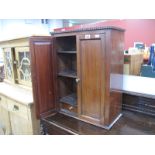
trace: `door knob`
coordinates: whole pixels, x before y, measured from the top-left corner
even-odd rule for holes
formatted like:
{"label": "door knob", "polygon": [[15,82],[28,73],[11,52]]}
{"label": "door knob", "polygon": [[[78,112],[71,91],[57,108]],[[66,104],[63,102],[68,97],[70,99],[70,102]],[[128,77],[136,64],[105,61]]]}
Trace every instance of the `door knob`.
{"label": "door knob", "polygon": [[76,83],[80,82],[80,79],[78,78],[76,78]]}

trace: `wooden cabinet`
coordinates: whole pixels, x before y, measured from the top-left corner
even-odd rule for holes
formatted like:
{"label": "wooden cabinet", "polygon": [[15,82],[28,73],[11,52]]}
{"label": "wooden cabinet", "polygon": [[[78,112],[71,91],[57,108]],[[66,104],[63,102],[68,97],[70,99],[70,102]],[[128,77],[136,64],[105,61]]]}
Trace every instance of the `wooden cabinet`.
{"label": "wooden cabinet", "polygon": [[32,92],[29,90],[28,90],[14,86],[11,85],[6,83],[0,83],[0,126],[3,130],[5,135],[6,134],[13,134],[18,135],[22,134],[23,135],[39,134],[39,120],[37,120],[35,114],[35,110],[32,97]]}
{"label": "wooden cabinet", "polygon": [[122,95],[120,91],[122,87],[123,77],[122,78],[123,69],[124,30],[113,27],[101,27],[99,28],[88,29],[90,28],[69,32],[70,31],[53,33],[52,36],[47,38],[32,38],[30,43],[31,43],[32,73],[33,90],[37,113],[37,118],[48,118],[49,114],[61,113],[90,123],[110,130],[112,126],[121,115],[121,111]]}
{"label": "wooden cabinet", "polygon": [[[0,83],[0,93],[3,99],[4,97],[5,99],[5,103],[1,101],[1,109],[0,122],[5,129],[5,134],[38,134],[40,133],[39,128],[39,119],[38,121],[35,115],[36,111],[35,110],[35,106],[33,102],[31,75],[31,57],[30,46],[29,41],[30,37],[22,37],[20,38],[16,38],[8,40],[5,40],[0,42],[0,46],[3,50],[4,56],[4,64],[5,76],[4,83]],[[38,68],[38,72],[39,70],[42,74],[43,75],[47,75],[46,72],[42,72],[45,68],[41,69],[41,65],[43,67],[41,64],[43,61],[41,56],[39,60],[39,55],[37,55],[37,64],[40,60],[40,65]],[[46,81],[43,76],[38,76],[40,77],[34,77],[40,79],[40,83],[42,80]],[[43,90],[43,92],[46,88],[41,86],[40,88],[38,85],[39,90]],[[39,41],[37,44],[36,42],[36,47],[37,47],[41,48],[42,46],[43,44],[38,45]],[[47,103],[46,97],[50,94],[42,98],[45,99],[45,103]],[[46,55],[50,60],[51,56]],[[40,93],[44,96],[46,94],[42,94],[42,92],[38,92]],[[41,97],[41,95],[37,93],[37,95]],[[45,46],[43,46],[44,47],[44,53],[45,51]],[[45,43],[48,47],[48,42],[47,44]],[[52,85],[48,84],[50,88],[50,86]],[[50,91],[47,92],[50,93]],[[43,99],[42,102],[44,102]],[[47,63],[49,62],[48,60]]]}

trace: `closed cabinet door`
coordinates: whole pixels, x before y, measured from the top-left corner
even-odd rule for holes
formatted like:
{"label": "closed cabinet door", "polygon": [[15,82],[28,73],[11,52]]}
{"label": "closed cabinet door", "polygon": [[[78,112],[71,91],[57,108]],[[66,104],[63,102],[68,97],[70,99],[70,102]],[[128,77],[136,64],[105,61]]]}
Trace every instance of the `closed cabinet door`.
{"label": "closed cabinet door", "polygon": [[10,121],[9,112],[7,106],[6,98],[2,96],[0,96],[0,130],[1,130],[0,134],[7,134],[5,135],[11,134],[11,128]]}
{"label": "closed cabinet door", "polygon": [[104,72],[105,68],[104,62],[105,56],[105,45],[104,40],[105,42],[104,34],[87,34],[85,35],[80,35],[78,38],[78,65],[78,76],[80,80],[78,87],[78,93],[80,98],[79,101],[79,115],[83,118],[93,123],[100,123],[100,122],[104,115],[104,96],[105,86],[104,82],[105,80],[105,76]]}
{"label": "closed cabinet door", "polygon": [[34,102],[35,102],[37,118],[40,118],[40,115],[48,113],[55,108],[54,91],[55,90],[54,87],[55,82],[54,79],[54,67],[56,67],[55,65],[53,68],[54,60],[53,49],[53,45],[52,38],[50,37],[32,37],[30,40],[31,61],[32,71],[32,80],[33,86]]}
{"label": "closed cabinet door", "polygon": [[24,105],[23,105],[20,103],[10,99],[7,99],[7,106],[8,106],[7,108],[9,112],[10,122],[11,124],[12,134],[15,135],[32,134],[33,134],[31,125],[31,121],[28,116],[28,107]]}

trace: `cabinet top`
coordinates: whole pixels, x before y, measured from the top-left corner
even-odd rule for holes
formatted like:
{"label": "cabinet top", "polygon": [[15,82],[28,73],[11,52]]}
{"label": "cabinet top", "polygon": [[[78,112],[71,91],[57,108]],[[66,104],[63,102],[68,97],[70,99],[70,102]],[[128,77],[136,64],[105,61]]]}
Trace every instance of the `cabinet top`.
{"label": "cabinet top", "polygon": [[79,32],[88,31],[103,30],[115,30],[124,32],[126,30],[118,27],[112,26],[102,26],[100,27],[96,27],[82,28],[82,27],[78,29],[68,30],[62,28],[61,30],[60,28],[60,31],[51,32],[51,35],[65,33]]}
{"label": "cabinet top", "polygon": [[32,90],[25,89],[15,85],[4,82],[0,82],[0,94],[5,96],[11,99],[21,103],[21,104],[28,105],[26,106],[33,104],[33,97]]}
{"label": "cabinet top", "polygon": [[0,47],[4,48],[5,47],[12,47],[25,46],[29,46],[29,38],[32,37],[47,37],[45,36],[49,37],[51,35],[49,34],[50,35],[44,34],[46,35],[33,35],[23,36],[11,38],[8,38],[4,40],[0,40]]}

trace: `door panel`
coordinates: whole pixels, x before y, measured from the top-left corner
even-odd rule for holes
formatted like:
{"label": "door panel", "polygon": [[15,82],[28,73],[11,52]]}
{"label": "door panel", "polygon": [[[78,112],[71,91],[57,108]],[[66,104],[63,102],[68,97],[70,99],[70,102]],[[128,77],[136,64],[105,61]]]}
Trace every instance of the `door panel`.
{"label": "door panel", "polygon": [[30,52],[29,47],[16,47],[15,50],[15,54],[18,66],[17,68],[18,82],[19,83],[24,85],[31,86],[32,88],[31,77],[30,61]]}
{"label": "door panel", "polygon": [[101,106],[103,100],[102,96],[104,96],[103,91],[102,91],[104,86],[103,83],[103,71],[104,73],[103,64],[103,47],[102,40],[104,38],[95,38],[85,39],[84,40],[82,36],[80,40],[80,72],[81,78],[80,76],[81,81],[80,85],[81,85],[81,110],[81,116],[83,116],[89,119],[92,119],[98,121],[101,119],[102,113],[101,115],[102,109],[101,111],[102,106],[102,104]]}
{"label": "door panel", "polygon": [[42,38],[37,40],[37,38],[33,39],[31,39],[31,48],[32,56],[31,54],[32,62],[32,73],[34,96],[36,107],[37,117],[39,118],[41,114],[48,112],[53,109],[55,108],[55,104],[54,95],[55,91],[54,86],[54,77],[53,58],[53,47],[51,38],[50,37],[48,38]]}

